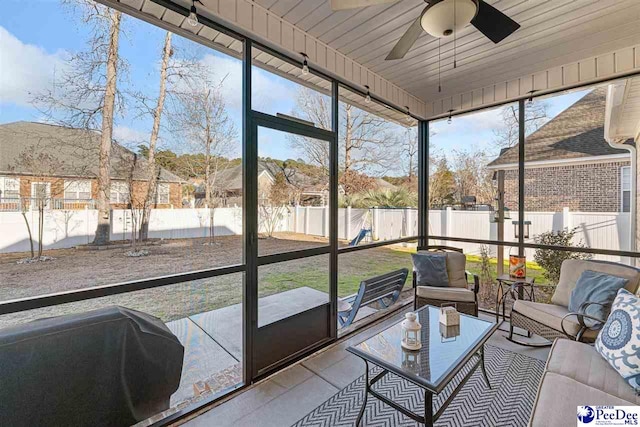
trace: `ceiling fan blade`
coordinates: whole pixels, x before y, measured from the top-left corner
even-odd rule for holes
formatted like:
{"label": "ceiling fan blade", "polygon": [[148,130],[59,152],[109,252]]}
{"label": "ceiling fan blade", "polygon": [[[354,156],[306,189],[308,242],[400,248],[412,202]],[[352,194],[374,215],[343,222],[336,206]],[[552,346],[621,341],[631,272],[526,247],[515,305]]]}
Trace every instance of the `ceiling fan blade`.
{"label": "ceiling fan blade", "polygon": [[497,9],[482,0],[479,0],[477,16],[471,21],[471,24],[492,41],[497,44],[518,29],[520,25],[509,17]]}
{"label": "ceiling fan blade", "polygon": [[399,0],[331,0],[331,9],[334,11],[352,9],[370,6],[381,4],[397,2]]}
{"label": "ceiling fan blade", "polygon": [[388,55],[384,60],[389,60],[402,59],[410,49],[415,43],[423,31],[421,24],[421,19],[419,16],[411,25],[396,44]]}

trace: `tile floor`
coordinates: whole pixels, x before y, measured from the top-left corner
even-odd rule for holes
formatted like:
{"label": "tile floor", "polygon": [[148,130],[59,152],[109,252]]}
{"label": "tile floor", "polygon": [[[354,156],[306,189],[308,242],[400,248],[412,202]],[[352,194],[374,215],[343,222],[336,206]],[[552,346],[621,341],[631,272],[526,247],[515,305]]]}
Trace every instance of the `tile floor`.
{"label": "tile floor", "polygon": [[[341,340],[329,347],[264,380],[229,400],[182,424],[189,427],[230,426],[238,427],[253,426],[267,427],[272,426],[282,427],[291,425],[364,373],[364,363],[358,358],[344,350],[351,344],[360,342],[401,319],[406,311],[410,310],[411,306],[407,306],[389,318],[381,320],[352,336]],[[547,359],[549,348],[532,348],[515,345],[505,339],[506,332],[498,330],[489,340],[490,344],[543,360]],[[495,319],[490,316],[480,315],[490,320]],[[507,323],[501,326],[506,329]]]}

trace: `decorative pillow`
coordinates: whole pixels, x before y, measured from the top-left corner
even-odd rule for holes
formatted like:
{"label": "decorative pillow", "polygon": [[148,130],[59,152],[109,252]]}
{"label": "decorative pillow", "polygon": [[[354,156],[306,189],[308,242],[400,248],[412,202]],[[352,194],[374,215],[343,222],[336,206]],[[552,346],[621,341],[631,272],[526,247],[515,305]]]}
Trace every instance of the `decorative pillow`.
{"label": "decorative pillow", "polygon": [[415,272],[417,285],[431,286],[436,287],[449,287],[449,279],[447,271],[446,260],[445,254],[427,253],[420,253],[412,254],[412,258]]}
{"label": "decorative pillow", "polygon": [[625,289],[620,289],[614,301],[611,312],[604,326],[597,336],[595,348],[638,394],[640,394],[640,298]]}
{"label": "decorative pillow", "polygon": [[[593,304],[586,308],[585,314],[601,319],[606,319],[609,314],[611,305],[616,297],[618,291],[627,285],[628,280],[624,278],[600,272],[596,272],[591,270],[585,270],[577,280],[575,288],[571,291],[568,309],[572,312],[578,312],[582,304],[586,302],[596,302],[604,305]],[[593,327],[597,322],[590,319],[585,319],[584,322],[589,327]]]}

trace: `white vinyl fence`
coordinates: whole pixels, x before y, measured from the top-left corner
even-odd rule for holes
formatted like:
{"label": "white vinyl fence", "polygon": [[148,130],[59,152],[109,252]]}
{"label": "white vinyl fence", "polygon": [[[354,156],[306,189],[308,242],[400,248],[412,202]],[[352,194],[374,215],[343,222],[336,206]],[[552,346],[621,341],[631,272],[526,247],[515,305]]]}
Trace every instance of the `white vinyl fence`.
{"label": "white vinyl fence", "polygon": [[[572,212],[566,207],[562,212],[526,212],[525,221],[531,221],[528,243],[533,243],[535,236],[548,231],[556,231],[577,228],[574,240],[574,244],[581,242],[587,247],[599,249],[622,250],[630,250],[630,214],[615,212],[603,213],[581,212]],[[485,211],[479,212],[447,210],[434,210],[429,212],[429,234],[436,236],[445,236],[493,240],[497,240],[498,224],[490,222],[493,212]],[[515,236],[515,226],[511,223],[518,220],[518,213],[511,212],[511,219],[505,219],[504,230],[504,240],[517,243]],[[447,241],[435,241],[431,244],[443,244],[462,248],[466,253],[479,254],[481,245],[477,244]],[[595,259],[608,260],[622,262],[628,261],[625,257],[598,255],[594,255]],[[526,249],[526,256],[533,261],[535,249]],[[495,256],[496,247],[490,245],[490,249]],[[505,255],[508,254],[509,248],[505,248]]]}
{"label": "white vinyl fence", "polygon": [[[525,219],[531,221],[529,242],[536,235],[546,231],[578,227],[576,242],[582,240],[587,246],[600,249],[629,250],[629,213],[598,213],[572,212],[565,209],[561,212],[528,212]],[[338,215],[338,239],[351,240],[363,229],[372,229],[373,240],[388,240],[417,235],[417,209],[368,209],[340,208]],[[67,248],[89,243],[93,238],[97,221],[97,211],[92,209],[79,210],[46,210],[43,242],[45,249]],[[448,209],[429,211],[429,235],[497,240],[497,224],[489,222],[493,212],[458,211]],[[176,239],[206,237],[209,231],[210,210],[204,209],[156,209],[151,212],[149,234],[151,238]],[[290,207],[283,210],[275,230],[329,237],[329,211],[327,207]],[[29,239],[24,219],[20,212],[0,212],[0,253],[29,251]],[[217,236],[242,234],[242,208],[216,208],[213,213],[214,232]],[[132,225],[129,210],[113,210],[111,240],[130,240]],[[462,248],[466,253],[479,254],[481,245],[468,243],[432,241]],[[512,213],[512,218],[505,221],[505,241],[516,241],[512,221],[517,220],[517,213]],[[33,234],[37,236],[38,211],[28,211],[26,215]],[[623,261],[618,257],[597,256],[596,258]],[[534,250],[527,250],[527,256],[532,259]],[[491,249],[495,253],[495,245]]]}

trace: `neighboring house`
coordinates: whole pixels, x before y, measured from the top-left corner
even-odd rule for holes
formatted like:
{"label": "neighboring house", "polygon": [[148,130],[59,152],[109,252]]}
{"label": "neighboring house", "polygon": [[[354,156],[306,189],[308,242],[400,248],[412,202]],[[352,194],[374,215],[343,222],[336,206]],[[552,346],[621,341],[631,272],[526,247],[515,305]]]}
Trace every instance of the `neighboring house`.
{"label": "neighboring house", "polygon": [[[606,99],[606,86],[590,92],[526,138],[525,145],[525,210],[530,211],[560,211],[566,207],[572,210],[588,212],[628,212],[630,208],[631,192],[630,169],[631,159],[629,151],[611,147],[604,138]],[[490,170],[505,170],[505,207],[512,210],[518,210],[518,145],[502,151],[499,157],[488,165]]]}
{"label": "neighboring house", "polygon": [[[283,173],[292,190],[292,203],[313,206],[321,206],[328,203],[328,177],[322,177],[314,178],[302,173],[296,169],[287,167],[283,168],[272,162],[259,160],[258,165],[258,196],[260,204],[268,203],[271,187],[278,173]],[[242,206],[243,185],[242,164],[218,171],[213,180],[213,191],[216,196],[218,206],[223,207]],[[194,194],[196,207],[205,206],[205,194],[204,183],[200,182],[195,188]]]}
{"label": "neighboring house", "polygon": [[[271,187],[275,180],[275,176],[279,173],[283,173],[292,190],[292,204],[297,204],[303,206],[325,206],[329,203],[328,176],[324,175],[316,177],[309,176],[294,168],[287,167],[283,168],[273,162],[261,160],[258,163],[258,194],[259,204],[268,204]],[[243,183],[242,174],[242,166],[238,165],[219,171],[213,180],[213,190],[217,198],[218,206],[223,207],[242,206]],[[204,206],[205,195],[204,184],[199,180],[196,185],[194,194],[196,207]],[[376,189],[391,190],[398,188],[392,184],[380,178],[376,178],[374,184]],[[339,194],[344,194],[344,189],[340,185],[338,189]]]}
{"label": "neighboring house", "polygon": [[[97,179],[99,160],[100,136],[98,132],[39,123],[22,121],[0,125],[0,210],[17,210],[32,206],[35,199],[43,199],[49,209],[81,209],[94,207],[98,192]],[[144,199],[147,189],[146,175],[148,166],[148,161],[113,141],[111,151],[111,176],[110,201],[113,208],[128,208],[132,196],[135,205]],[[155,208],[181,207],[183,179],[160,167],[158,179]]]}

